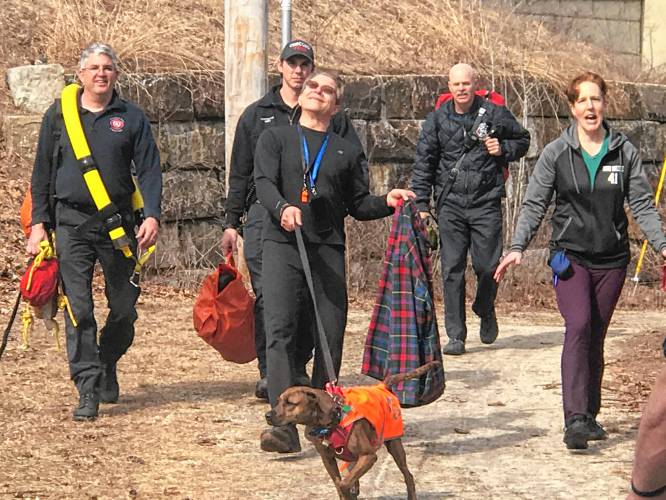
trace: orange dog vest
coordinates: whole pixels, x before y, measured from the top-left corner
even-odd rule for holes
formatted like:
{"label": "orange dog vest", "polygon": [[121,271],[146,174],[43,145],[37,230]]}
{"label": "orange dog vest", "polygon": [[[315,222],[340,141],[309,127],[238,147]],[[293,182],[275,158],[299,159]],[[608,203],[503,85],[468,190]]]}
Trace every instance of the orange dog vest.
{"label": "orange dog vest", "polygon": [[358,420],[364,418],[370,422],[376,433],[375,445],[393,439],[401,437],[404,433],[399,401],[397,397],[382,383],[372,386],[341,388],[344,399],[343,417],[339,424],[327,437],[326,441],[328,445],[334,449],[338,458],[348,462],[353,461],[357,458],[348,451],[347,446],[350,431],[354,423]]}

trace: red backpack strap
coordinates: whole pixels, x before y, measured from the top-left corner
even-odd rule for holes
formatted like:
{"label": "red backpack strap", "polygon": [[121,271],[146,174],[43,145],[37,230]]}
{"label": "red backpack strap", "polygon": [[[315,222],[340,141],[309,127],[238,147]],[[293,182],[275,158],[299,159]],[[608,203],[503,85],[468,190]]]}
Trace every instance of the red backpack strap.
{"label": "red backpack strap", "polygon": [[445,93],[441,94],[437,99],[435,106],[435,110],[439,109],[443,104],[452,99],[452,95],[449,91]]}
{"label": "red backpack strap", "polygon": [[[496,105],[501,106],[506,106],[506,102],[503,96],[497,92],[491,90],[483,89],[475,90],[475,94],[487,100]],[[440,95],[437,99],[435,106],[435,110],[439,109],[443,104],[452,99],[452,95],[449,91]]]}

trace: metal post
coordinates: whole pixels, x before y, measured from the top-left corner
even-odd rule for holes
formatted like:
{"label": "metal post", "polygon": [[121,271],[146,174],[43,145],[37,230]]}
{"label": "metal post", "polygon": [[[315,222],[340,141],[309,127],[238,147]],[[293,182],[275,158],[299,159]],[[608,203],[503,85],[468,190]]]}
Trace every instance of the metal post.
{"label": "metal post", "polygon": [[268,0],[225,0],[225,7],[225,166],[225,189],[228,189],[229,168],[232,148],[238,118],[245,108],[265,94],[267,90],[267,51],[268,29]]}
{"label": "metal post", "polygon": [[281,0],[281,49],[285,47],[289,42],[292,38],[291,21],[291,15],[292,9],[291,0]]}

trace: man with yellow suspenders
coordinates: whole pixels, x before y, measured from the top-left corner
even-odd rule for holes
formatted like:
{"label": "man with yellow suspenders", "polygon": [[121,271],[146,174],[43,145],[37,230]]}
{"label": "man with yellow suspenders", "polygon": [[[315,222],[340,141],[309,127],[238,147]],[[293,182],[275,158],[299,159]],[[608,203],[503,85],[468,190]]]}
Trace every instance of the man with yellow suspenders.
{"label": "man with yellow suspenders", "polygon": [[[43,118],[31,184],[33,204],[31,232],[26,251],[33,256],[39,251],[39,243],[48,238],[48,230],[55,230],[55,241],[63,287],[73,315],[65,314],[67,345],[70,373],[79,393],[79,404],[73,415],[74,420],[91,420],[97,418],[99,403],[115,403],[120,397],[115,365],[132,343],[137,316],[135,304],[139,294],[138,275],[146,256],[153,250],[158,235],[162,185],[159,155],[147,117],[138,107],[121,99],[114,89],[118,74],[117,58],[111,46],[94,42],[82,52],[78,74],[82,89],[76,83],[65,87],[61,98],[48,109]],[[105,326],[101,329],[98,343],[92,291],[93,272],[96,260],[100,262],[105,278],[105,292],[109,308]],[[139,207],[142,213],[137,220]]]}

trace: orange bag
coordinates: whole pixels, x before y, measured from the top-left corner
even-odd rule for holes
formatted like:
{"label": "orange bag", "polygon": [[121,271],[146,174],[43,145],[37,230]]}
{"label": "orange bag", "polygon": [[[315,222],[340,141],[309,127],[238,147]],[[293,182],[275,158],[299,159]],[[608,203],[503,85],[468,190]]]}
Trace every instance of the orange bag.
{"label": "orange bag", "polygon": [[225,360],[241,364],[249,362],[256,358],[256,353],[254,339],[254,300],[250,295],[244,285],[242,277],[236,268],[232,256],[227,263],[220,263],[216,270],[205,278],[193,309],[193,323],[198,335],[220,353]]}

